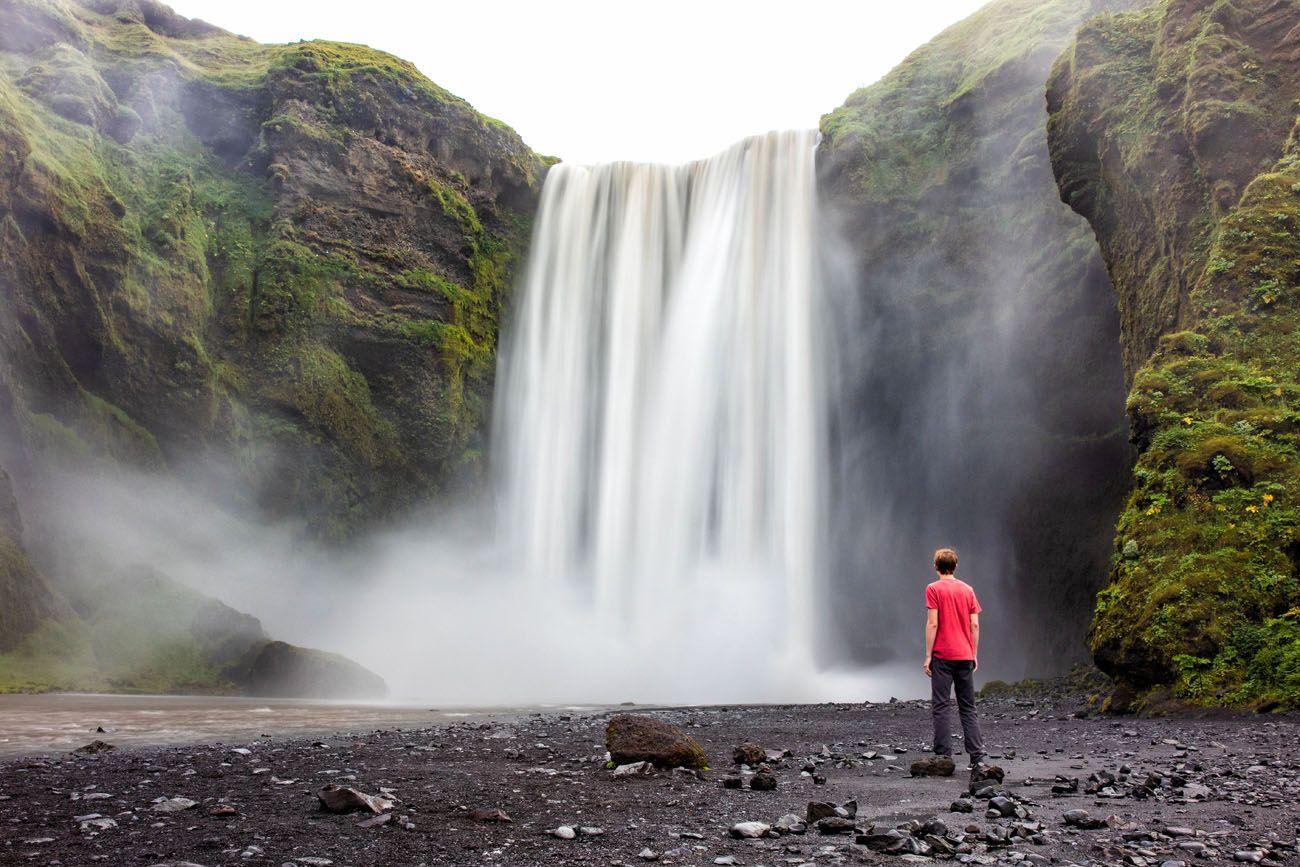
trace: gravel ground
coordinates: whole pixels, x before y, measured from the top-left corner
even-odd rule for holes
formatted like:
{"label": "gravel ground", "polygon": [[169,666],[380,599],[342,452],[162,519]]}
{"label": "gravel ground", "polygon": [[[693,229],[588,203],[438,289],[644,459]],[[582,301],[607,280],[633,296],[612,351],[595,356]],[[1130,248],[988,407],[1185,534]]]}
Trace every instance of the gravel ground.
{"label": "gravel ground", "polygon": [[[499,865],[776,865],[909,862],[1115,864],[1299,863],[1300,769],[1297,717],[1229,715],[1143,719],[1092,717],[1052,699],[991,699],[980,703],[993,762],[1005,770],[1004,784],[970,801],[972,813],[950,812],[953,802],[969,792],[962,761],[954,777],[910,777],[910,763],[925,756],[929,714],[926,703],[637,709],[681,726],[706,748],[713,768],[700,777],[681,771],[620,780],[606,766],[604,728],[610,714],[525,714],[511,719],[337,734],[320,741],[276,737],[160,748],[133,746],[92,754],[18,757],[0,763],[0,864],[38,864]],[[842,803],[856,800],[855,832],[825,835],[816,830],[737,840],[730,831],[739,822],[775,824],[788,813],[805,820],[809,801]],[[317,792],[330,782],[395,802],[372,822],[369,814],[323,812]],[[748,770],[732,764],[733,748],[747,740],[791,755],[770,763],[776,789],[752,790]],[[574,829],[573,840],[550,833],[562,826]],[[742,789],[723,786],[726,777],[742,777]],[[895,855],[870,848],[894,845]]]}

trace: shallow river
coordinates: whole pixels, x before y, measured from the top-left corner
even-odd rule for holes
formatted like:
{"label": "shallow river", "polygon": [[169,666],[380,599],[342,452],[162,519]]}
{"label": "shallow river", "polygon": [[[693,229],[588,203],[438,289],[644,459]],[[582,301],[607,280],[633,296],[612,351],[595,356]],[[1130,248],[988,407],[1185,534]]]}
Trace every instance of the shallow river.
{"label": "shallow river", "polygon": [[327,736],[335,732],[422,727],[464,719],[493,719],[513,716],[542,708],[436,709],[426,705],[355,704],[319,701],[196,696],[134,696],[79,694],[0,695],[0,756],[67,752],[99,738],[117,746],[176,744],[213,741],[236,743],[264,736]]}

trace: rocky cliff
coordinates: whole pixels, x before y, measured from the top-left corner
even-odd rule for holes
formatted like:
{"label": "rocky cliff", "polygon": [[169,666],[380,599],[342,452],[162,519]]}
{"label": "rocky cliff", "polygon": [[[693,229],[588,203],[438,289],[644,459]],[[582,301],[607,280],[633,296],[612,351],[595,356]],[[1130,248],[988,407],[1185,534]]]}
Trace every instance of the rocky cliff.
{"label": "rocky cliff", "polygon": [[318,535],[339,536],[474,477],[479,469],[498,323],[537,195],[544,165],[512,131],[433,84],[408,63],[361,46],[316,41],[268,47],[176,15],[152,0],[3,0],[0,63],[0,396],[10,456],[19,451],[24,464],[87,458],[144,465],[226,482],[224,489],[270,517],[304,517]]}
{"label": "rocky cliff", "polygon": [[1119,522],[1109,585],[1100,595],[1090,640],[1098,663],[1137,691],[1167,684],[1182,698],[1211,703],[1295,706],[1300,692],[1300,555],[1299,378],[1295,362],[1300,342],[1300,151],[1295,126],[1300,84],[1300,6],[1279,0],[1163,0],[1140,11],[1100,17],[1086,24],[1053,69],[1049,90],[1051,155],[1063,199],[1091,222],[1115,286],[1121,313],[1131,441],[1139,452],[1130,494]]}
{"label": "rocky cliff", "polygon": [[[1123,433],[1123,384],[1117,349],[1118,329],[1111,287],[1087,225],[1059,202],[1047,150],[1043,89],[1049,67],[1083,21],[1105,9],[1132,4],[1065,0],[999,0],[941,34],[879,82],[856,93],[821,122],[824,139],[819,157],[822,194],[839,215],[857,307],[843,315],[843,340],[854,358],[841,428],[841,468],[847,506],[838,517],[837,536],[857,545],[837,552],[837,570],[856,603],[843,605],[846,635],[890,638],[894,622],[913,622],[931,551],[943,543],[959,547],[967,575],[993,605],[988,660],[1003,659],[991,669],[1011,675],[1047,673],[1079,658],[1093,596],[1106,577],[1113,522],[1122,501],[1129,456]],[[899,602],[868,589],[881,580],[899,587]]]}
{"label": "rocky cliff", "polygon": [[[60,507],[48,498],[50,475],[88,469],[99,474],[153,471],[188,480],[196,498],[262,521],[290,520],[316,539],[338,540],[419,504],[444,500],[480,477],[499,321],[528,233],[545,166],[511,130],[429,81],[409,63],[362,46],[328,42],[264,45],[180,16],[153,0],[0,0],[0,461],[10,470],[30,527],[41,528]],[[273,642],[231,610],[212,621],[209,599],[146,569],[115,576],[37,573],[41,541],[23,548],[12,529],[8,476],[0,495],[0,655],[0,687],[323,691],[331,677],[373,694],[378,679],[346,660]]]}

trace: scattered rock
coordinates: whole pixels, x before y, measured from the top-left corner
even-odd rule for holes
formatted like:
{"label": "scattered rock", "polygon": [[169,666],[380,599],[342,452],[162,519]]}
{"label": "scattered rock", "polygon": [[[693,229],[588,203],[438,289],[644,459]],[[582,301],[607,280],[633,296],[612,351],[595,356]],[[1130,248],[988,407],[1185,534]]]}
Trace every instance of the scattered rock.
{"label": "scattered rock", "polygon": [[948,756],[933,756],[915,761],[911,765],[910,772],[912,777],[935,776],[947,777],[953,775],[955,771],[955,764],[952,758]]}
{"label": "scattered rock", "polygon": [[767,753],[760,745],[750,742],[746,742],[737,746],[733,752],[733,759],[736,764],[755,766],[767,760]]}
{"label": "scattered rock", "polygon": [[116,750],[116,746],[97,739],[83,746],[72,751],[75,754],[94,754]]}
{"label": "scattered rock", "polygon": [[740,789],[743,785],[743,779],[737,775],[723,778],[722,783],[722,787],[728,789]]}
{"label": "scattered rock", "polygon": [[758,791],[771,791],[776,789],[778,784],[776,777],[769,773],[765,772],[761,772],[754,775],[750,781],[750,789]]}
{"label": "scattered rock", "polygon": [[631,763],[618,765],[613,772],[613,777],[619,779],[626,779],[651,777],[656,775],[656,769],[654,764],[649,761],[639,761]]}
{"label": "scattered rock", "polygon": [[218,817],[230,817],[238,815],[238,811],[234,806],[227,804],[218,804],[209,808],[207,812],[209,816]]}
{"label": "scattered rock", "polygon": [[802,834],[806,832],[807,825],[803,819],[793,814],[786,814],[777,820],[773,827],[774,829],[783,834]]}
{"label": "scattered rock", "polygon": [[971,771],[970,781],[972,784],[992,780],[999,784],[1003,784],[1005,777],[1005,772],[1000,766],[980,762],[973,767]]}
{"label": "scattered rock", "polygon": [[638,857],[644,861],[650,862],[659,860],[660,854],[647,847],[643,849],[638,853]]}
{"label": "scattered rock", "polygon": [[729,833],[734,837],[742,839],[754,839],[764,837],[769,835],[772,827],[765,823],[756,821],[735,823],[730,829]]}
{"label": "scattered rock", "polygon": [[577,834],[573,827],[562,825],[550,831],[551,836],[564,840],[572,840],[576,838]]}
{"label": "scattered rock", "polygon": [[391,822],[394,817],[392,813],[384,813],[357,823],[357,828],[370,828],[382,826]]}
{"label": "scattered rock", "polygon": [[1106,827],[1107,823],[1104,819],[1092,817],[1088,811],[1081,809],[1074,809],[1066,812],[1062,818],[1065,825],[1087,830],[1093,830]]}
{"label": "scattered rock", "polygon": [[950,812],[959,813],[972,813],[974,810],[974,801],[968,798],[960,798],[951,803]]}
{"label": "scattered rock", "polygon": [[178,812],[190,809],[197,806],[197,802],[188,798],[178,797],[166,799],[160,799],[154,802],[152,808],[153,811],[163,813]]}
{"label": "scattered rock", "polygon": [[619,765],[647,761],[664,768],[681,766],[702,769],[708,766],[707,755],[699,744],[675,725],[653,717],[630,714],[618,714],[611,718],[606,727],[606,746],[613,761]]}
{"label": "scattered rock", "polygon": [[856,831],[855,821],[849,818],[833,815],[816,821],[816,827],[819,833],[828,835],[850,833]]}
{"label": "scattered rock", "polygon": [[834,816],[836,815],[836,805],[826,802],[809,802],[806,809],[806,822],[811,825],[823,818]]}
{"label": "scattered rock", "polygon": [[377,814],[382,813],[392,808],[393,802],[380,797],[368,795],[350,787],[340,787],[331,783],[320,789],[317,794],[322,809],[334,813],[344,813],[356,811],[367,811]]}

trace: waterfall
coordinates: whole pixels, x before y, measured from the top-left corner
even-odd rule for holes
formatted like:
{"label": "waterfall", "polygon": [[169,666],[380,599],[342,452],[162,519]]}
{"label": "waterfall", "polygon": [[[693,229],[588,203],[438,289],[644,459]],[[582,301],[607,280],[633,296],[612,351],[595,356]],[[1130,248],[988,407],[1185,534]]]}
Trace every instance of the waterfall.
{"label": "waterfall", "polygon": [[753,137],[710,159],[679,166],[615,163],[593,166],[556,165],[547,176],[527,267],[503,344],[494,432],[504,544],[533,588],[574,594],[599,622],[620,624],[631,640],[649,624],[674,624],[674,636],[688,643],[702,605],[743,625],[766,618],[769,643],[810,669],[819,595],[820,528],[824,525],[826,403],[817,323],[821,312],[815,259],[815,131],[796,131]]}

